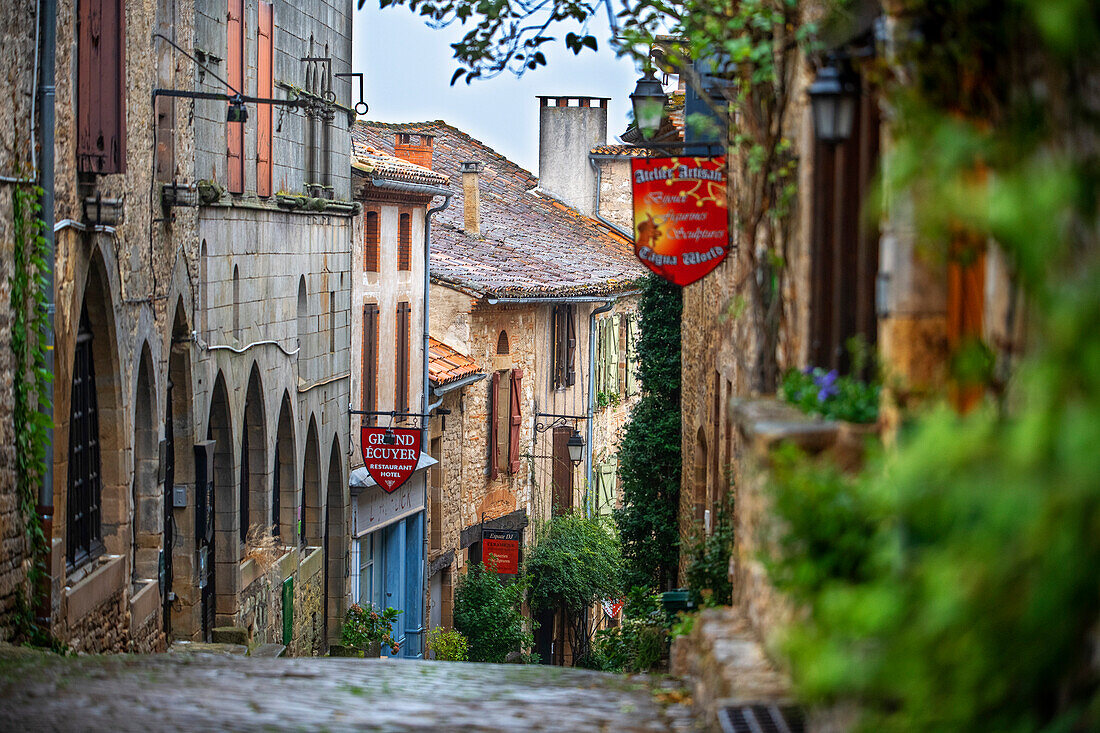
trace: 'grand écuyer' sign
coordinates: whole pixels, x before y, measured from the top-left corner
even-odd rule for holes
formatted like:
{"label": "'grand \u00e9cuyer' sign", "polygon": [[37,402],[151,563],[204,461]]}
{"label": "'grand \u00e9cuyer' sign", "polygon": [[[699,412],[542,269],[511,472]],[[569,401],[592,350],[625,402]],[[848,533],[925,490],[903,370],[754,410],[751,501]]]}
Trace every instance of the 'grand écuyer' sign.
{"label": "'grand \u00e9cuyer' sign", "polygon": [[729,247],[725,157],[661,157],[663,158],[632,158],[633,214],[636,256],[651,270],[662,277],[681,286],[694,282],[712,271],[726,257]]}
{"label": "'grand \u00e9cuyer' sign", "polygon": [[386,492],[393,492],[403,484],[413,473],[418,463],[421,445],[421,430],[400,428],[361,427],[361,448],[365,466],[372,479]]}

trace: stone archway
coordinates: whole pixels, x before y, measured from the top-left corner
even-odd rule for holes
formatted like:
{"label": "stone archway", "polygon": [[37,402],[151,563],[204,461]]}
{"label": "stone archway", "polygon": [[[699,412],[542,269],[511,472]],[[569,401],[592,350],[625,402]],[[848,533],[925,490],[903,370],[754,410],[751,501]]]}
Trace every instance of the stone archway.
{"label": "stone archway", "polygon": [[65,560],[70,570],[83,565],[102,554],[130,554],[133,540],[127,471],[126,441],[121,396],[121,372],[115,332],[114,305],[102,251],[96,250],[92,255],[76,323],[69,391],[68,443],[65,493],[55,507],[65,540]]}
{"label": "stone archway", "polygon": [[159,569],[159,553],[162,534],[163,513],[161,507],[161,493],[158,486],[158,438],[155,381],[151,353],[148,343],[143,343],[137,375],[134,403],[133,474],[131,493],[133,516],[131,581],[157,578]]}
{"label": "stone archway", "polygon": [[[164,498],[163,545],[166,556],[165,618],[166,631],[171,638],[194,639],[201,632],[200,604],[195,589],[193,565],[196,550],[195,497],[195,470],[194,451],[196,442],[192,396],[191,341],[183,297],[177,300],[170,341],[165,417],[165,433],[166,449]],[[186,498],[185,508],[174,509],[173,494],[174,486],[180,486]],[[168,592],[174,593],[176,602],[169,601]]]}
{"label": "stone archway", "polygon": [[323,544],[325,551],[325,566],[326,630],[328,639],[334,639],[338,637],[346,605],[347,591],[348,538],[347,533],[347,488],[343,471],[344,462],[338,437],[334,436],[330,453],[326,492],[326,520]]}
{"label": "stone archway", "polygon": [[311,547],[320,547],[323,537],[322,516],[322,503],[320,465],[320,450],[315,417],[311,416],[307,433],[304,456],[301,523],[301,544]]}
{"label": "stone archway", "polygon": [[238,550],[241,543],[238,521],[239,511],[235,477],[234,444],[229,398],[224,375],[219,371],[212,392],[207,439],[214,441],[213,452],[213,542],[208,551],[207,563],[213,577],[208,577],[206,592],[202,595],[204,635],[208,636],[211,629],[218,625],[230,625],[234,622],[240,580]]}
{"label": "stone archway", "polygon": [[272,481],[272,508],[271,519],[274,533],[283,545],[292,546],[296,543],[297,527],[297,488],[295,465],[296,450],[293,423],[292,405],[288,390],[282,398],[277,426]]}
{"label": "stone archway", "polygon": [[267,505],[269,468],[266,460],[267,435],[263,385],[257,364],[253,363],[246,393],[243,428],[241,435],[241,456],[239,486],[239,497],[240,513],[239,517],[241,542],[245,542],[250,530],[257,527],[261,530],[267,528],[270,515]]}

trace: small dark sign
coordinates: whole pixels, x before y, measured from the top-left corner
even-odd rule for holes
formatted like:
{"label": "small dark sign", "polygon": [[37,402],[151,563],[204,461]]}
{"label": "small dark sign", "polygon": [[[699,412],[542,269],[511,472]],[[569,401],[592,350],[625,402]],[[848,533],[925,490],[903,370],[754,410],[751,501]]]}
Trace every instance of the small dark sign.
{"label": "small dark sign", "polygon": [[495,562],[495,572],[504,575],[517,575],[519,571],[520,537],[521,530],[484,529],[482,536],[482,554],[486,568],[494,569]]}
{"label": "small dark sign", "polygon": [[372,427],[361,427],[361,449],[366,469],[374,481],[387,493],[391,493],[401,486],[415,471],[419,459],[421,444],[421,431],[413,429]]}

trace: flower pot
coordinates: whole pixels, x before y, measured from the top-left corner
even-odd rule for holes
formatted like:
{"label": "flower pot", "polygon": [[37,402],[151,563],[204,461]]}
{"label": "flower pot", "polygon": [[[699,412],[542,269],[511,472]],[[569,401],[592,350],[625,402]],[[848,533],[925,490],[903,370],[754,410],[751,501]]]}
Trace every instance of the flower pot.
{"label": "flower pot", "polygon": [[868,440],[878,438],[880,427],[878,423],[853,423],[845,421],[839,421],[835,445],[835,453],[838,466],[845,471],[858,471],[862,466]]}
{"label": "flower pot", "polygon": [[364,658],[379,658],[381,651],[381,644],[379,641],[375,641],[362,648]]}

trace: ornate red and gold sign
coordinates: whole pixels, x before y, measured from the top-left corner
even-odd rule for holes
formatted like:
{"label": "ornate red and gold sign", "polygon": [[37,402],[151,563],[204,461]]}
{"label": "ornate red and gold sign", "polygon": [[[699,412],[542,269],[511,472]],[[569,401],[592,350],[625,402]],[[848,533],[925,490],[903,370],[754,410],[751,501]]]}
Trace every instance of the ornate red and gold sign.
{"label": "ornate red and gold sign", "polygon": [[636,256],[651,270],[662,277],[681,286],[695,282],[709,273],[726,257],[729,249],[726,167],[724,157],[632,158],[633,214]]}
{"label": "ornate red and gold sign", "polygon": [[421,430],[399,428],[361,427],[361,448],[365,466],[372,479],[384,490],[391,493],[401,486],[415,471],[419,458],[421,446]]}

